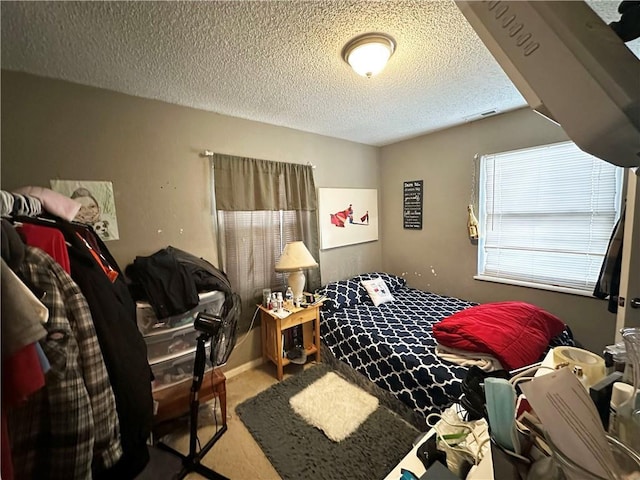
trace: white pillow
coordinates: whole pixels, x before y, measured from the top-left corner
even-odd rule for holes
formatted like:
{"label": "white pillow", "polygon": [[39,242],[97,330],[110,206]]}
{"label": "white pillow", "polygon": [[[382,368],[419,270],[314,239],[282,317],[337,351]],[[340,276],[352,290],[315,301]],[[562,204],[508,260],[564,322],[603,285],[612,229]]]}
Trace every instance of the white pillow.
{"label": "white pillow", "polygon": [[376,278],[369,280],[364,280],[361,282],[367,291],[371,299],[375,306],[378,306],[383,303],[395,300],[391,293],[384,280],[380,278]]}

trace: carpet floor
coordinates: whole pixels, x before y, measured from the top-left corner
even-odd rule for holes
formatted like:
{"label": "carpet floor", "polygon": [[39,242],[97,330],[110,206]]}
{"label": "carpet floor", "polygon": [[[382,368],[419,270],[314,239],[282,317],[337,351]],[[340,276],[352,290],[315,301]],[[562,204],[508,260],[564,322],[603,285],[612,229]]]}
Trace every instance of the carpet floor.
{"label": "carpet floor", "polygon": [[[227,418],[228,430],[203,459],[202,464],[233,480],[281,480],[281,478],[235,412],[236,406],[277,383],[275,366],[269,362],[244,372],[227,380]],[[179,457],[172,457],[160,462],[151,462],[140,477],[141,480],[173,480],[182,466],[174,461]],[[161,440],[185,454],[189,451],[189,438],[188,421],[173,424],[171,432]],[[215,426],[200,421],[198,431],[200,443],[204,444],[215,432]],[[285,379],[302,371],[303,365],[290,365],[285,373]],[[190,473],[185,480],[201,480],[203,477],[196,473]]]}
{"label": "carpet floor", "polygon": [[309,368],[271,387],[237,406],[236,412],[283,480],[316,479],[332,480],[341,478],[353,480],[371,480],[384,478],[387,474],[410,449],[419,431],[381,403],[356,431],[340,442],[333,442],[320,430],[310,425],[293,411],[289,403],[290,398],[332,370],[329,366],[321,364]]}

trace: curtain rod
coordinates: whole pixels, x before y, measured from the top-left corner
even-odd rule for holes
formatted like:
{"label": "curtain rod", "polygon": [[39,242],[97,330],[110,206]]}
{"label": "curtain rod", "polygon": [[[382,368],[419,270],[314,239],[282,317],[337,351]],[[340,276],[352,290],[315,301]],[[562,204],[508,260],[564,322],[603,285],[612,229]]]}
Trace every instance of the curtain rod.
{"label": "curtain rod", "polygon": [[[216,154],[212,151],[207,149],[199,153],[199,156],[205,158],[211,157],[215,155]],[[312,167],[310,168],[315,169],[316,167],[316,165],[311,163],[312,162],[307,162],[306,165]]]}

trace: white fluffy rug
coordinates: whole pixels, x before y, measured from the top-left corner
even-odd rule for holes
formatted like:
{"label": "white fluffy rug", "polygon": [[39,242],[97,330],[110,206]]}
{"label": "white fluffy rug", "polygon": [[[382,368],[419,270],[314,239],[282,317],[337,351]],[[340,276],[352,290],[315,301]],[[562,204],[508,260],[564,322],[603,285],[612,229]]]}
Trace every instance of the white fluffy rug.
{"label": "white fluffy rug", "polygon": [[357,429],[378,406],[378,399],[356,386],[344,380],[331,371],[292,397],[289,402],[294,411],[310,424],[322,430],[329,439],[339,442],[346,438]]}

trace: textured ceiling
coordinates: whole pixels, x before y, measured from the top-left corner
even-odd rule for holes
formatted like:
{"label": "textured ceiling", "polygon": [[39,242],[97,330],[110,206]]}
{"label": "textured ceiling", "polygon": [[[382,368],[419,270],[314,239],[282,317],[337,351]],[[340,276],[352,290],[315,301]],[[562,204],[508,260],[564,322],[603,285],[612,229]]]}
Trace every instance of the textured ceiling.
{"label": "textured ceiling", "polygon": [[[257,1],[170,2],[1,2],[1,67],[98,87],[214,112],[368,144],[380,146],[478,118],[481,113],[493,110],[504,112],[527,104],[490,55],[452,1]],[[397,49],[383,73],[370,79],[357,76],[341,58],[342,47],[352,37],[371,30],[387,33],[396,39]],[[606,21],[615,20],[618,2],[589,2]]]}

